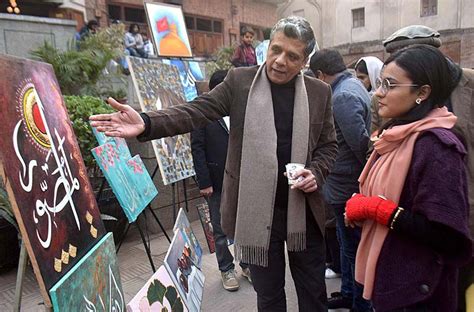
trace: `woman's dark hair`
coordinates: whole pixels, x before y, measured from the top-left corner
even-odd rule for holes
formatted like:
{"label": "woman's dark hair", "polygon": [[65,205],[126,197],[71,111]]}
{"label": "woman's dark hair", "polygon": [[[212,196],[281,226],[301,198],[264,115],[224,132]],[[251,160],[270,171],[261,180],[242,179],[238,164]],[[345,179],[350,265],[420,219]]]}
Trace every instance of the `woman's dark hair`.
{"label": "woman's dark hair", "polygon": [[[406,124],[424,118],[432,109],[445,106],[447,100],[457,84],[457,81],[453,78],[446,59],[444,55],[437,49],[431,46],[419,44],[420,45],[413,45],[398,51],[393,54],[384,62],[384,67],[393,61],[406,72],[412,83],[420,86],[427,85],[431,86],[431,92],[428,98],[412,109],[403,116],[392,119],[382,126],[379,133],[384,129],[397,125]],[[421,87],[410,87],[415,91]]]}
{"label": "woman's dark hair", "polygon": [[364,60],[360,60],[357,64],[354,71],[362,73],[366,75],[368,75],[368,71],[367,69],[366,62]]}
{"label": "woman's dark hair", "polygon": [[135,26],[138,28],[138,33],[140,30],[140,28],[138,24],[135,23],[131,23],[133,24],[130,24],[129,28],[129,32],[132,33],[133,33],[133,30]]}

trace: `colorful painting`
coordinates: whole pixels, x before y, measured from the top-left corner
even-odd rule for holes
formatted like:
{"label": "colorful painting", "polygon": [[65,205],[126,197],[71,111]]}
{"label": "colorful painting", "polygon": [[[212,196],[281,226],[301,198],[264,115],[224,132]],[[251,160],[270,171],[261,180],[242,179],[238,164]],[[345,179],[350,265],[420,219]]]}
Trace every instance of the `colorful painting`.
{"label": "colorful painting", "polygon": [[127,312],[161,312],[165,311],[172,312],[184,312],[188,311],[181,298],[178,293],[177,289],[172,280],[168,272],[164,266],[161,266],[146,283],[127,305]]}
{"label": "colorful painting", "polygon": [[204,80],[204,76],[201,70],[199,63],[194,61],[184,61],[175,59],[171,60],[167,59],[163,59],[163,64],[173,65],[177,67],[179,72],[181,83],[183,87],[184,92],[186,101],[191,101],[195,99],[198,95],[198,93],[195,85],[196,81],[200,81]]}
{"label": "colorful painting", "polygon": [[94,135],[98,141],[98,145],[103,145],[110,142],[114,142],[117,148],[117,152],[120,158],[123,159],[127,160],[131,158],[132,158],[131,154],[126,141],[124,138],[114,137],[109,137],[105,135],[105,133],[97,131],[95,127],[91,127]]}
{"label": "colorful painting", "polygon": [[125,307],[124,295],[122,289],[116,256],[115,247],[112,233],[108,233],[55,285],[51,288],[50,293],[54,311],[56,312],[76,310],[77,311],[124,311]]}
{"label": "colorful painting", "polygon": [[152,36],[158,56],[191,57],[192,53],[190,46],[183,13],[181,7],[179,6],[153,2],[145,2],[145,9],[152,34]]}
{"label": "colorful painting", "polygon": [[48,290],[66,274],[104,235],[105,231],[78,144],[76,140],[52,66],[47,64],[0,54],[0,108],[2,113],[0,119],[0,174],[4,180],[6,189],[42,293],[46,304],[50,304]]}
{"label": "colorful painting", "polygon": [[205,277],[203,273],[196,263],[196,255],[193,254],[189,237],[181,230],[177,230],[175,234],[169,249],[165,257],[164,264],[174,283],[177,287],[180,295],[189,311],[196,312],[200,310],[202,299]]}
{"label": "colorful painting", "polygon": [[124,159],[119,153],[120,149],[113,140],[93,149],[92,153],[118,200],[130,223],[135,222],[138,216],[146,207],[158,194],[158,192],[150,176],[139,155],[129,159]]}
{"label": "colorful painting", "polygon": [[[175,105],[185,103],[185,100],[178,70],[175,66],[164,64],[156,60],[131,57],[128,57],[129,68],[142,110],[144,112],[163,109]],[[189,134],[185,134],[151,141],[158,161],[163,182],[166,185],[176,182],[195,175],[191,151],[191,147]]]}
{"label": "colorful painting", "polygon": [[191,225],[184,209],[181,207],[178,214],[175,224],[173,228],[173,233],[181,229],[186,234],[189,239],[191,246],[190,246],[193,252],[196,256],[196,262],[199,268],[201,268],[202,256],[202,249],[191,227]]}
{"label": "colorful painting", "polygon": [[213,232],[213,229],[211,221],[209,208],[207,204],[202,204],[197,206],[197,208],[199,216],[205,235],[209,250],[211,254],[215,252],[215,244]]}

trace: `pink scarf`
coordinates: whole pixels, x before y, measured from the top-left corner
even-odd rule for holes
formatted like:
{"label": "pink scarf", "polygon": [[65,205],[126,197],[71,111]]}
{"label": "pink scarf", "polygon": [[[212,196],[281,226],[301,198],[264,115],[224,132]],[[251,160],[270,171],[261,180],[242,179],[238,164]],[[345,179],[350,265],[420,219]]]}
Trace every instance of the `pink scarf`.
{"label": "pink scarf", "polygon": [[[414,146],[418,136],[421,132],[432,128],[452,128],[458,119],[444,107],[434,109],[423,119],[405,125],[395,126],[384,131],[374,145],[374,151],[371,155],[359,178],[360,186],[360,191],[363,195],[370,196],[382,195],[398,204],[404,186],[406,177],[411,163]],[[355,279],[364,286],[363,298],[371,299],[373,290],[378,258],[385,239],[388,233],[388,227],[371,220],[364,220],[361,239],[357,252],[355,274]]]}

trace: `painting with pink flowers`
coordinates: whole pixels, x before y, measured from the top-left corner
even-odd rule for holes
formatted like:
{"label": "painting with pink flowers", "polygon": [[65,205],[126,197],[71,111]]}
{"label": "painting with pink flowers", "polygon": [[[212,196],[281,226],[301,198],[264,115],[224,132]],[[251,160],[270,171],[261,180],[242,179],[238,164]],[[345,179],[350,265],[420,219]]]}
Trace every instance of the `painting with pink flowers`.
{"label": "painting with pink flowers", "polygon": [[123,157],[119,148],[114,141],[110,141],[97,147],[92,150],[93,155],[118,200],[130,223],[135,221],[139,215],[153,199],[157,196],[158,192],[150,176],[139,155],[133,157],[128,159]]}

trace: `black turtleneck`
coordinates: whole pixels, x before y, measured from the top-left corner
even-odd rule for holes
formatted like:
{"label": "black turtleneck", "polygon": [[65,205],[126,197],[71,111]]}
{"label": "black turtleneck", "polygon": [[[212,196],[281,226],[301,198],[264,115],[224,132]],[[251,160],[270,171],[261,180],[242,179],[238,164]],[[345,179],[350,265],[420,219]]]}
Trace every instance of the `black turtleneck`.
{"label": "black turtleneck", "polygon": [[271,82],[271,89],[273,105],[275,126],[277,137],[277,147],[278,171],[278,178],[275,202],[275,208],[280,209],[287,210],[288,196],[289,191],[288,184],[288,180],[283,174],[285,171],[285,165],[291,161],[291,154],[293,122],[294,98],[296,77],[287,83],[282,85],[275,84]]}

